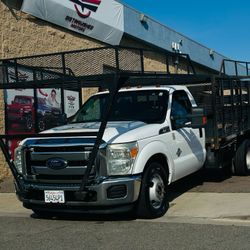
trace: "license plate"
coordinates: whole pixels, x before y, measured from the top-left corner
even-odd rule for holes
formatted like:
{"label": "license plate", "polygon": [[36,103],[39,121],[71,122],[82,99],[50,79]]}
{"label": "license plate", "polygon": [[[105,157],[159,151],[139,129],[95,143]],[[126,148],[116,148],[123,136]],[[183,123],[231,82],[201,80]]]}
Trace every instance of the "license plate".
{"label": "license plate", "polygon": [[45,199],[45,203],[65,203],[65,198],[64,191],[57,191],[45,190],[44,193]]}

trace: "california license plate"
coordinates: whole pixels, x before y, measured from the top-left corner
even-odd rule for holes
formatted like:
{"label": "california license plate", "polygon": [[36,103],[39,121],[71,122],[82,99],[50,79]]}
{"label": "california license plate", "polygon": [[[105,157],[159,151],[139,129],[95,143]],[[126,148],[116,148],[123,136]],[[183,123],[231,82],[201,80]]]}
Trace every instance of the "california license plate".
{"label": "california license plate", "polygon": [[65,203],[65,198],[64,191],[57,191],[49,190],[45,190],[44,193],[45,199],[45,203]]}

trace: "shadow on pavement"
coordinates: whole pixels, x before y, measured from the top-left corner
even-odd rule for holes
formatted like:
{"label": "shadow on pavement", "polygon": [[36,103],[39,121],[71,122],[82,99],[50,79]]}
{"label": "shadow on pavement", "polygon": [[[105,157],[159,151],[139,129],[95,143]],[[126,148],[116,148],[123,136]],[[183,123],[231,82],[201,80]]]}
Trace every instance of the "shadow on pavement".
{"label": "shadow on pavement", "polygon": [[216,191],[216,187],[222,183],[226,180],[229,180],[232,176],[229,172],[229,171],[214,169],[213,170],[209,169],[203,169],[193,174],[183,178],[182,179],[175,182],[169,186],[169,202],[173,201],[176,198],[182,194],[188,192],[188,191],[197,192],[214,192]]}
{"label": "shadow on pavement", "polygon": [[92,221],[97,223],[98,224],[103,224],[104,222],[125,221],[133,221],[137,219],[137,217],[133,215],[128,213],[120,214],[74,214],[66,214],[66,213],[51,215],[38,215],[34,213],[29,216],[34,219],[38,219],[57,220],[61,220],[68,221],[66,220],[73,221]]}
{"label": "shadow on pavement", "polygon": [[[229,180],[232,176],[228,173],[224,171],[220,170],[202,170],[182,179],[170,185],[168,191],[169,202],[171,202],[179,196],[187,192],[217,192],[218,185],[223,185],[224,180]],[[103,223],[109,221],[132,221],[138,219],[135,215],[131,213],[117,214],[70,214],[63,213],[59,214],[48,214],[38,215],[34,213],[31,216],[31,218],[36,219],[62,220],[79,221],[92,221],[98,223]]]}

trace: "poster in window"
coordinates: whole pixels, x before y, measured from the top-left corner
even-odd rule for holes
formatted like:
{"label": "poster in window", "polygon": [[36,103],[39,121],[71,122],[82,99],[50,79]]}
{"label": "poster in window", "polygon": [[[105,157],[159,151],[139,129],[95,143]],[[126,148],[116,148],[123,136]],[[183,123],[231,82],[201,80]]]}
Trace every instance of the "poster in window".
{"label": "poster in window", "polygon": [[79,109],[79,92],[75,91],[65,90],[64,93],[64,101],[65,113],[67,117],[68,118],[73,116]]}
{"label": "poster in window", "polygon": [[37,103],[38,107],[37,109],[38,123],[38,127],[39,131],[41,131],[52,128],[58,126],[63,125],[65,121],[64,120],[64,115],[62,111],[61,98],[61,90],[57,88],[48,88],[44,89],[38,89],[37,92]]}
{"label": "poster in window", "polygon": [[[34,125],[35,118],[34,101],[34,89],[25,89],[19,88],[17,89],[8,89],[4,91],[5,107],[5,114],[6,124],[5,133],[9,135],[22,134],[30,134],[35,132]],[[17,76],[21,87],[22,82],[31,81],[33,80],[33,72],[29,70],[22,67],[18,67],[17,74],[14,67],[9,66],[7,70],[7,74],[6,79],[9,83],[13,83],[17,81]],[[15,138],[17,139],[9,140],[8,143],[9,151],[12,158],[13,158],[15,148],[20,140],[19,138]]]}
{"label": "poster in window", "polygon": [[[13,134],[22,132],[27,133],[34,133],[34,89],[19,89],[11,89],[5,90],[6,115],[6,122],[7,126],[6,131],[7,134]],[[21,86],[21,82],[29,81],[33,81],[33,73],[27,69],[19,67],[17,73],[14,67],[8,67],[7,74],[7,78],[9,83],[13,83],[17,81],[17,76]]]}

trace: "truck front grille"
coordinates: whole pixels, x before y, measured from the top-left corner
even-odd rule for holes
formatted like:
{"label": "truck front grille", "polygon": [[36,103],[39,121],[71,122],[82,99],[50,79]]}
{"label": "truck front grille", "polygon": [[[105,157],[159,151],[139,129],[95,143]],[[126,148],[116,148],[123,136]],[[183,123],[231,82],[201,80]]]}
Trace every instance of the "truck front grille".
{"label": "truck front grille", "polygon": [[[85,146],[66,146],[54,145],[56,146],[38,147],[32,147],[28,149],[25,153],[26,172],[28,176],[32,177],[34,181],[53,183],[80,183],[85,173],[87,167],[90,154],[93,147],[92,145],[88,146],[84,145]],[[66,161],[67,165],[60,169],[59,167],[58,169],[49,167],[48,160],[53,159],[57,159],[59,158]],[[90,175],[95,176],[94,167]]]}

